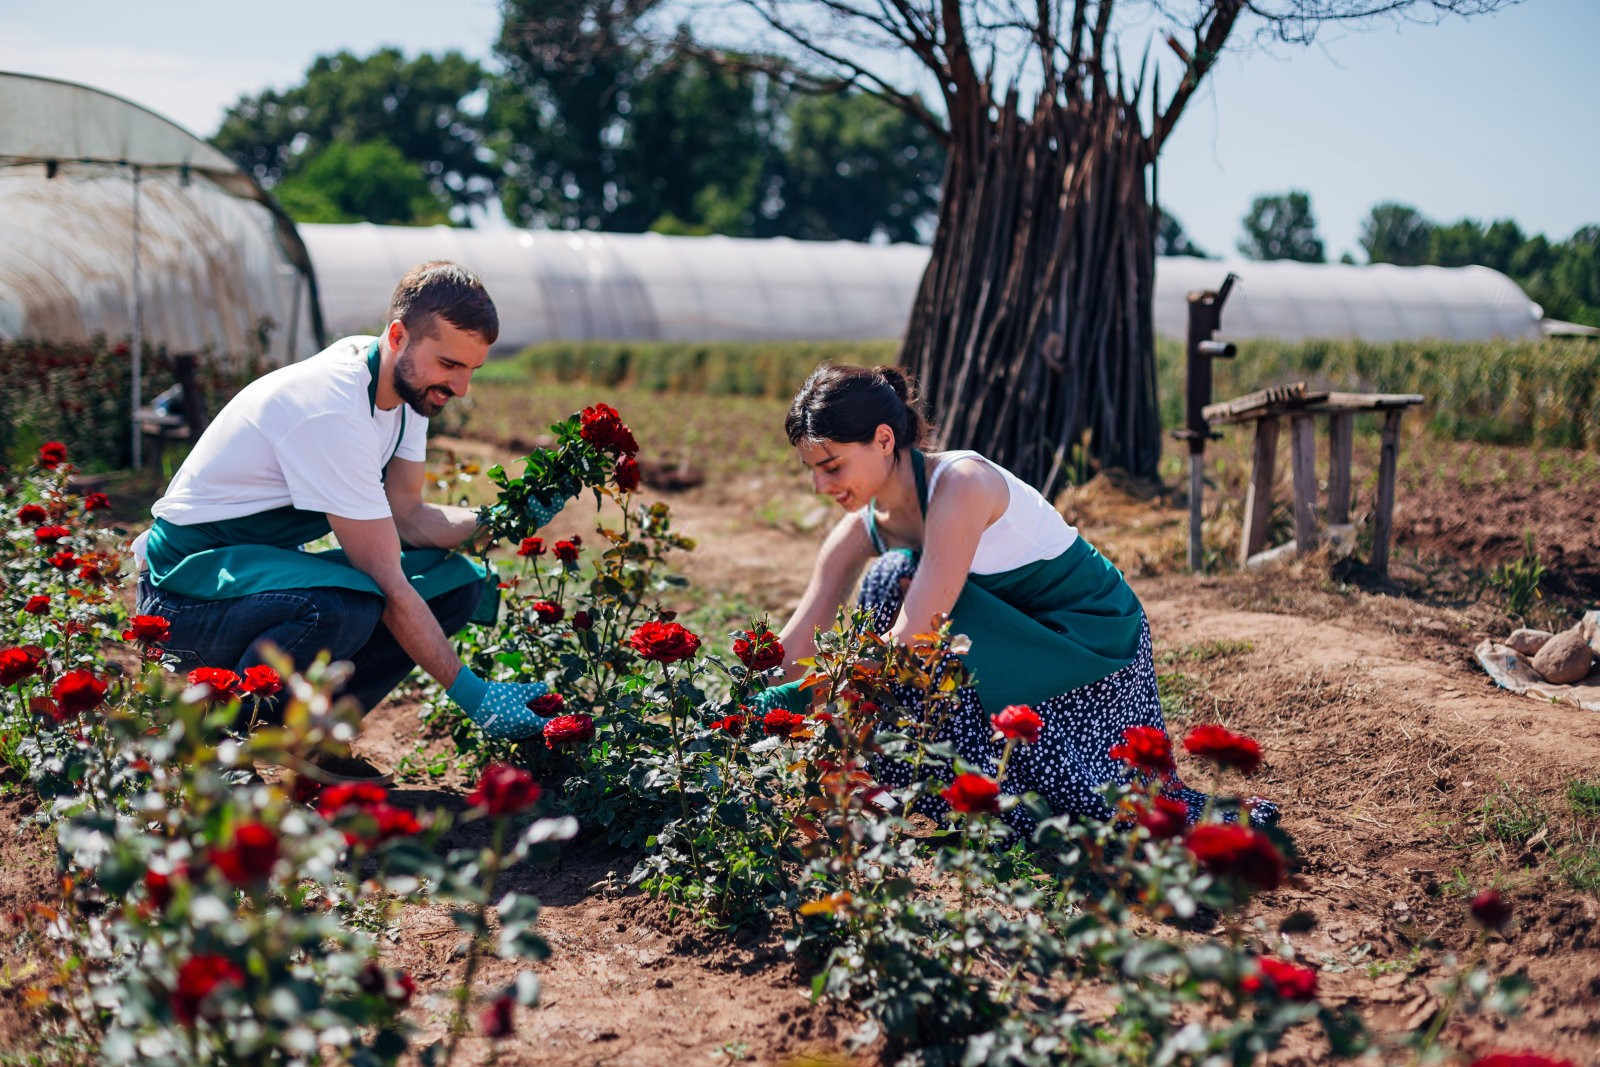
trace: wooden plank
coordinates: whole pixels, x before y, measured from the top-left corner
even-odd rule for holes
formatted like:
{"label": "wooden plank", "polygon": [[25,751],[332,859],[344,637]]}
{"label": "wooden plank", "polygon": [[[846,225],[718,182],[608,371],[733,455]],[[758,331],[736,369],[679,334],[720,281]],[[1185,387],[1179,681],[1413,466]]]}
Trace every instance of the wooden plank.
{"label": "wooden plank", "polygon": [[1307,406],[1319,411],[1373,411],[1414,406],[1424,403],[1426,398],[1418,394],[1347,393],[1329,392],[1321,398],[1308,402]]}
{"label": "wooden plank", "polygon": [[1394,503],[1399,439],[1399,428],[1404,408],[1387,412],[1381,436],[1381,450],[1373,548],[1371,562],[1372,569],[1380,575],[1387,575]]}
{"label": "wooden plank", "polygon": [[1201,412],[1208,423],[1226,424],[1246,421],[1280,409],[1285,410],[1321,400],[1328,395],[1325,391],[1308,391],[1303,381],[1259,390],[1230,400],[1208,405]]}
{"label": "wooden plank", "polygon": [[1274,415],[1259,419],[1256,423],[1251,476],[1246,498],[1239,559],[1241,567],[1245,566],[1250,558],[1265,545],[1275,477],[1275,463],[1281,420]]}
{"label": "wooden plank", "polygon": [[1351,479],[1354,414],[1350,412],[1334,412],[1329,415],[1329,465],[1327,507],[1327,521],[1331,524],[1346,524],[1349,520],[1349,507],[1351,495]]}
{"label": "wooden plank", "polygon": [[1294,508],[1297,554],[1305,554],[1315,547],[1318,537],[1315,506],[1317,491],[1315,458],[1314,416],[1297,412],[1291,416],[1291,458],[1293,474]]}

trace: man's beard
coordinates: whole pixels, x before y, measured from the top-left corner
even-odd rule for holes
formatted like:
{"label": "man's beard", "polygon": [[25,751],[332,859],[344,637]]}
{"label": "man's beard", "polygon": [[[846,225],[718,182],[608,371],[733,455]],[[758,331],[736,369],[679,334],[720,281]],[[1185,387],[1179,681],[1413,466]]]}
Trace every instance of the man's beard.
{"label": "man's beard", "polygon": [[[430,418],[438,414],[453,394],[444,386],[425,388],[418,384],[412,374],[414,366],[408,351],[402,351],[395,364],[394,387],[400,398],[422,417]],[[447,394],[444,400],[434,400],[429,397],[430,388],[440,390]]]}

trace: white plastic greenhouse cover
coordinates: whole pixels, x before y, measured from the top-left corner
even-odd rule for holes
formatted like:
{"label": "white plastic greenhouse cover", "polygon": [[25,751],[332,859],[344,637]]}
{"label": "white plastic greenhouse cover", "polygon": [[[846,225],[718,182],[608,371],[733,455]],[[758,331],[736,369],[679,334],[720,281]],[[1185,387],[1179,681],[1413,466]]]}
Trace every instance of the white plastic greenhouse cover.
{"label": "white plastic greenhouse cover", "polygon": [[317,311],[309,259],[287,218],[276,213],[255,182],[219,151],[170,121],[129,101],[87,86],[0,71],[0,337],[82,342],[100,334],[117,340],[133,336],[134,189],[137,184],[140,312],[145,343],[171,351],[245,355],[258,350],[258,327],[271,322],[269,357],[282,362],[316,349]]}
{"label": "white plastic greenhouse cover", "polygon": [[[329,334],[369,333],[380,325],[390,287],[412,265],[433,258],[453,259],[480,273],[502,316],[498,352],[554,339],[870,339],[900,336],[929,255],[922,246],[498,229],[484,230],[305,224],[299,228],[315,266]],[[1353,337],[1370,340],[1538,337],[1539,310],[1509,278],[1486,268],[1402,268],[1161,258],[1157,266],[1155,316],[1157,332],[1181,338],[1187,327],[1186,292],[1217,287],[1230,269],[1242,279],[1224,312],[1224,333],[1231,338]]]}

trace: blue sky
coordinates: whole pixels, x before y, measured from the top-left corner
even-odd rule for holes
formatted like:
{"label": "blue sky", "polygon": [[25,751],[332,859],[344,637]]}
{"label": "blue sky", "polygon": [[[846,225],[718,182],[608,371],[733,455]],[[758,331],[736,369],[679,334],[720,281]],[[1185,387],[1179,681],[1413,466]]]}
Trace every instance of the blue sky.
{"label": "blue sky", "polygon": [[[1512,217],[1527,230],[1563,239],[1580,225],[1600,221],[1600,68],[1593,51],[1600,34],[1600,0],[1529,0],[1495,14],[1428,25],[1380,21],[1358,28],[1325,30],[1313,47],[1244,44],[1223,61],[1191,104],[1162,157],[1160,200],[1212,254],[1231,251],[1250,200],[1256,193],[1301,188],[1309,193],[1331,256],[1354,249],[1360,218],[1380,199],[1404,200],[1438,219]],[[362,53],[388,43],[412,52],[453,48],[486,59],[500,20],[495,0],[383,0],[280,0],[264,9],[186,0],[144,6],[100,0],[10,0],[0,12],[0,67],[77,80],[128,96],[205,136],[214,130],[224,108],[241,94],[293,83],[316,54],[345,47]]]}

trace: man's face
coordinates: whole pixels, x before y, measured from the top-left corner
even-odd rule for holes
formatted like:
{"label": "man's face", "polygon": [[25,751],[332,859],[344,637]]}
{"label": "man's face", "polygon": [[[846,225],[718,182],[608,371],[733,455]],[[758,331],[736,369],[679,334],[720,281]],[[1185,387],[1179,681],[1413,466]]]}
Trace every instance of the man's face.
{"label": "man's face", "polygon": [[395,390],[402,400],[421,416],[430,418],[438,414],[452,397],[467,395],[472,373],[487,360],[489,345],[478,334],[462,330],[436,316],[432,319],[429,335],[407,331],[398,320],[390,324],[390,341],[398,352],[394,377]]}

